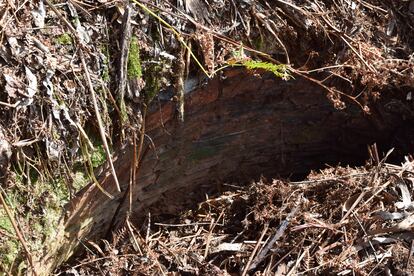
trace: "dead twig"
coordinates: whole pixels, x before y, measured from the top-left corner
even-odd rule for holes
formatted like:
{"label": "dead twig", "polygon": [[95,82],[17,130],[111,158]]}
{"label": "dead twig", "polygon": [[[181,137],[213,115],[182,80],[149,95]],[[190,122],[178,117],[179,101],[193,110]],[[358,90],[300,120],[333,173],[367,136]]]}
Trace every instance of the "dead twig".
{"label": "dead twig", "polygon": [[295,216],[297,211],[298,211],[301,201],[301,197],[300,195],[299,200],[296,204],[296,205],[287,216],[283,222],[281,224],[278,230],[271,240],[269,242],[255,259],[247,270],[248,271],[255,269],[265,258],[270,250],[274,245],[282,236],[287,228],[289,224],[291,219]]}
{"label": "dead twig", "polygon": [[[119,61],[118,86],[118,103],[122,110],[124,104],[124,97],[126,92],[127,86],[127,76],[128,58],[130,46],[132,30],[131,21],[132,12],[132,8],[130,4],[127,4],[125,8],[125,12],[123,17],[122,28],[123,31],[121,41],[121,52]],[[121,117],[121,122],[123,119]]]}
{"label": "dead twig", "polygon": [[177,66],[176,73],[175,79],[176,77],[175,84],[177,100],[178,119],[182,124],[184,121],[184,88],[185,68],[186,68],[184,60],[185,53],[185,49],[184,47],[180,47],[180,52],[177,59]]}

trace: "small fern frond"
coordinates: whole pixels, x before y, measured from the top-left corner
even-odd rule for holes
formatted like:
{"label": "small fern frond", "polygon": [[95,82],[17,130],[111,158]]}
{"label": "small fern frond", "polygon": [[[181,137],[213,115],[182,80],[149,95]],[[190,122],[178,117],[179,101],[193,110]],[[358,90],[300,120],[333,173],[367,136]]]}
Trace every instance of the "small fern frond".
{"label": "small fern frond", "polygon": [[282,64],[274,64],[269,62],[265,62],[256,60],[243,60],[242,63],[248,70],[263,69],[263,70],[271,72],[277,77],[287,80],[291,78],[291,76],[286,65]]}

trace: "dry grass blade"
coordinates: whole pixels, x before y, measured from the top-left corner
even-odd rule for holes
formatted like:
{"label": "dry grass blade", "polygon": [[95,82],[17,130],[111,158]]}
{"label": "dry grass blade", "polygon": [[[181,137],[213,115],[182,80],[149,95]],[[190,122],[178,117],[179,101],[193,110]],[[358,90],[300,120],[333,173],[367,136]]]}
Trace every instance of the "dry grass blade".
{"label": "dry grass blade", "polygon": [[114,166],[111,154],[106,137],[105,130],[97,103],[96,94],[93,87],[90,76],[89,71],[86,64],[82,48],[81,50],[80,48],[79,53],[82,63],[86,76],[89,88],[92,97],[93,107],[94,105],[95,114],[98,124],[100,134],[103,144],[108,160],[114,181],[118,192],[121,192],[121,190],[117,175]]}
{"label": "dry grass blade", "polygon": [[287,276],[294,275],[295,272],[299,264],[305,256],[307,252],[308,251],[304,250],[301,255],[297,259],[295,263],[291,269],[287,274]]}
{"label": "dry grass blade", "polygon": [[139,243],[137,239],[131,226],[131,222],[130,224],[129,219],[128,217],[126,221],[127,228],[129,232],[133,246],[138,252],[141,255],[143,255],[142,251],[139,245]]}
{"label": "dry grass blade", "polygon": [[212,221],[210,225],[210,229],[207,236],[205,249],[204,254],[204,258],[206,258],[209,252],[209,249],[212,235],[215,228],[218,222],[222,217],[224,214],[224,209],[220,214],[216,221]]}

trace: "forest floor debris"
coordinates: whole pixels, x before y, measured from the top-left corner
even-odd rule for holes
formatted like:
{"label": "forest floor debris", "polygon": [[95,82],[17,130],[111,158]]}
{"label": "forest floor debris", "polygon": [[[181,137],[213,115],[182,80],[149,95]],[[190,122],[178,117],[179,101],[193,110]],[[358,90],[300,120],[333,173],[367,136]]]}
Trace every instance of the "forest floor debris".
{"label": "forest floor debris", "polygon": [[91,242],[84,245],[87,250],[86,255],[60,268],[61,273],[72,275],[94,275],[98,274],[125,275],[243,275],[267,275],[275,273],[280,275],[379,275],[388,271],[394,275],[413,275],[414,260],[412,253],[414,238],[414,192],[414,162],[408,160],[400,166],[383,163],[356,168],[344,167],[334,167],[311,173],[305,181],[295,182],[280,180],[263,180],[243,187],[232,184],[222,185],[227,191],[207,199],[196,208],[186,211],[174,218],[151,218],[150,213],[143,228],[138,229],[127,219],[122,229],[113,234],[113,241],[105,241],[100,245]]}
{"label": "forest floor debris", "polygon": [[[20,223],[32,252],[41,254],[43,244],[53,234],[55,226],[64,213],[65,206],[81,188],[93,182],[95,169],[109,161],[112,153],[131,141],[141,126],[142,103],[148,104],[166,91],[174,91],[173,87],[185,78],[198,80],[201,72],[211,76],[228,67],[243,66],[254,71],[267,70],[282,78],[301,76],[308,78],[325,88],[329,100],[340,110],[350,104],[358,104],[364,112],[369,113],[372,103],[383,95],[395,95],[395,101],[384,108],[406,120],[414,117],[412,96],[414,84],[414,42],[413,38],[414,1],[320,1],[281,0],[275,1],[192,0],[182,1],[131,1],[132,14],[129,22],[134,41],[138,41],[137,79],[129,79],[125,89],[135,89],[125,101],[119,98],[121,47],[124,41],[122,21],[125,16],[125,6],[123,1],[99,0],[66,1],[30,0],[21,2],[10,0],[0,2],[0,169],[1,191]],[[0,215],[1,268],[5,270],[12,266],[26,261],[18,255],[23,250],[2,207]],[[176,77],[176,60],[184,60],[176,53],[182,53],[183,43],[187,44],[185,76]],[[174,93],[165,93],[164,100],[175,101]],[[128,67],[128,58],[124,55],[122,65]],[[270,224],[267,233],[274,230]],[[180,108],[186,109],[181,101]]]}

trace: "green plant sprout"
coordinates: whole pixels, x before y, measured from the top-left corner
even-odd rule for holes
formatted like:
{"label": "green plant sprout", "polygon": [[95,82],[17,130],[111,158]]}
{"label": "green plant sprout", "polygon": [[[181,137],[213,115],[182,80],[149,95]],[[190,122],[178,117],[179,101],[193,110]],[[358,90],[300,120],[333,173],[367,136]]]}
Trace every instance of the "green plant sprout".
{"label": "green plant sprout", "polygon": [[233,57],[227,60],[225,65],[215,70],[213,73],[214,74],[228,67],[244,67],[249,70],[253,70],[260,69],[273,73],[277,77],[286,80],[293,78],[289,71],[288,66],[284,64],[276,64],[259,60],[254,60],[247,57],[244,53],[243,45],[240,45],[240,50],[233,52]]}

